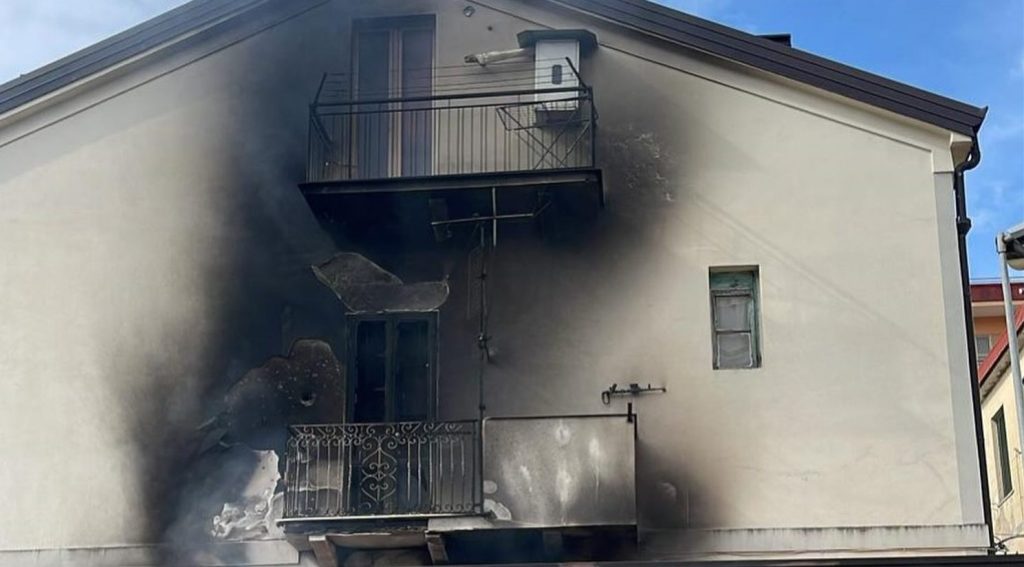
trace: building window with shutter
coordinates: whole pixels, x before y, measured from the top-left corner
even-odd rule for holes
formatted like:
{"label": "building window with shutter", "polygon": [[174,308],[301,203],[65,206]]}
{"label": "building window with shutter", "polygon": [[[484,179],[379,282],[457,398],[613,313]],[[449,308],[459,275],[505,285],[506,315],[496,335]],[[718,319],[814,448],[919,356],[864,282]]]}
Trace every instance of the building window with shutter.
{"label": "building window with shutter", "polygon": [[975,338],[977,363],[980,365],[990,353],[993,341],[991,335],[976,335]]}
{"label": "building window with shutter", "polygon": [[995,447],[996,469],[1000,499],[1006,498],[1013,491],[1011,472],[1011,468],[1010,453],[1008,445],[1006,422],[1002,406],[994,415],[991,420],[991,428]]}
{"label": "building window with shutter", "polygon": [[709,274],[709,284],[711,305],[713,362],[714,369],[740,369],[760,367],[761,361],[760,344],[760,315],[758,285],[758,268],[711,268]]}

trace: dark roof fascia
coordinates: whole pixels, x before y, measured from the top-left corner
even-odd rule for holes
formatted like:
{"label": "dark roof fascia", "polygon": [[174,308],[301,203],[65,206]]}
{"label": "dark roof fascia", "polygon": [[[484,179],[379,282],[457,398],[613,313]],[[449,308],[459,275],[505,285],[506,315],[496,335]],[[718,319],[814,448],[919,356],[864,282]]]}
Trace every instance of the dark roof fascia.
{"label": "dark roof fascia", "polygon": [[568,7],[611,21],[665,41],[703,51],[766,71],[964,135],[973,136],[983,122],[987,109],[976,107],[799,50],[767,39],[696,17],[644,0],[553,0]]}
{"label": "dark roof fascia", "polygon": [[0,85],[0,116],[27,103],[52,93],[103,70],[133,58],[183,35],[207,26],[265,2],[267,0],[194,0],[111,37],[8,82]]}
{"label": "dark roof fascia", "polygon": [[[970,136],[975,134],[985,117],[986,109],[975,107],[789,47],[773,41],[705,20],[644,0],[552,0],[571,8],[603,18],[672,43],[703,51],[758,68],[955,132]],[[114,36],[0,86],[0,115],[119,63],[123,62],[185,34],[271,0],[193,0],[188,3]]]}

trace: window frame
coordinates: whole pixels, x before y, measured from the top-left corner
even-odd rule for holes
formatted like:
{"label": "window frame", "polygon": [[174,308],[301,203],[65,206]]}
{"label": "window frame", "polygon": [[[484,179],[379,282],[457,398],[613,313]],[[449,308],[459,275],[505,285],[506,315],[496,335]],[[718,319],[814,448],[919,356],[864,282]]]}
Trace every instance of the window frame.
{"label": "window frame", "polygon": [[1012,466],[1004,408],[1001,406],[993,415],[990,421],[994,446],[993,454],[996,460],[996,477],[1001,501],[1013,494]]}
{"label": "window frame", "polygon": [[[975,344],[975,350],[977,361],[979,365],[986,359],[992,348],[994,341],[993,335],[985,334],[975,334],[974,338]],[[984,350],[984,354],[982,354],[982,349],[979,348],[979,340],[983,340],[988,345]]]}
{"label": "window frame", "polygon": [[[404,47],[407,33],[429,31],[431,36],[429,92],[415,92],[416,98],[432,96],[436,87],[438,51],[437,19],[435,14],[416,14],[412,15],[358,18],[351,21],[349,91],[355,101],[370,99],[399,99],[405,96],[405,73],[407,69],[403,60]],[[406,104],[427,104],[428,109],[430,103],[407,103],[392,102],[369,106],[357,104],[351,108],[371,116],[376,116],[373,111],[384,113],[387,118],[386,127],[387,139],[383,141],[388,157],[380,163],[362,164],[365,168],[381,167],[385,177],[397,177],[406,175],[406,159],[403,155],[408,141],[404,132],[407,113],[398,110]],[[363,73],[360,63],[364,34],[386,34],[387,52],[386,88],[384,93],[372,92],[365,97],[359,86]],[[423,175],[429,175],[436,170],[438,148],[432,142],[434,125],[431,121],[429,138],[425,140],[431,143],[425,164],[413,163],[423,166],[427,171],[417,172]],[[350,135],[353,141],[361,138],[359,120],[351,120]],[[355,167],[360,167],[360,155],[353,142],[353,155],[351,159]]]}
{"label": "window frame", "polygon": [[438,359],[439,351],[438,330],[439,314],[437,310],[394,313],[363,313],[346,315],[346,358],[347,362],[346,375],[346,421],[353,422],[356,414],[356,394],[358,383],[357,367],[358,359],[358,324],[366,322],[381,322],[385,323],[386,350],[385,401],[385,423],[395,422],[398,405],[396,387],[395,359],[397,352],[395,345],[398,323],[410,321],[427,323],[428,362],[430,366],[428,381],[429,397],[426,422],[435,421],[438,411]]}
{"label": "window frame", "polygon": [[[760,277],[759,266],[736,266],[734,267],[710,267],[708,278],[708,293],[710,309],[712,364],[713,370],[744,370],[760,368],[762,364],[761,325]],[[749,298],[746,329],[719,329],[719,319],[718,298],[734,297]],[[719,337],[726,335],[749,335],[750,353],[748,366],[723,366],[719,358],[720,344]],[[723,284],[724,280],[731,277],[734,282],[730,285]],[[741,278],[749,281],[746,285],[738,283]]]}

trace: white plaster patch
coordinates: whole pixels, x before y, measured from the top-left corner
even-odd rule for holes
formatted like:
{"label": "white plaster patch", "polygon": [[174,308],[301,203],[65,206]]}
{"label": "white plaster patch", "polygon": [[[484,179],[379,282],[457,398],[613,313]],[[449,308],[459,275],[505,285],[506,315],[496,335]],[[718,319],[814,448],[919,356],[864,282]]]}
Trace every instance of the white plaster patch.
{"label": "white plaster patch", "polygon": [[564,463],[559,463],[558,471],[556,475],[556,491],[560,502],[564,505],[568,503],[573,485],[573,477],[569,473]]}
{"label": "white plaster patch", "polygon": [[526,465],[519,465],[519,472],[532,491],[532,477],[531,473],[529,469]]}
{"label": "white plaster patch", "polygon": [[484,499],[484,511],[493,514],[496,520],[511,521],[512,519],[512,515],[510,510],[506,506],[499,502],[489,499]]}
{"label": "white plaster patch", "polygon": [[283,509],[283,493],[276,493],[276,488],[280,478],[278,467],[279,458],[275,451],[253,451],[259,458],[258,464],[244,490],[240,501],[225,503],[220,513],[213,518],[211,534],[218,539],[239,541],[257,539],[272,539],[283,537],[283,532],[276,524],[276,519],[281,516]]}
{"label": "white plaster patch", "polygon": [[555,429],[555,438],[557,443],[561,446],[565,446],[571,441],[572,435],[571,431],[564,422],[560,422],[558,426]]}
{"label": "white plaster patch", "polygon": [[665,500],[675,502],[678,498],[678,491],[676,487],[672,484],[667,482],[662,481],[657,484],[659,492]]}
{"label": "white plaster patch", "polygon": [[498,487],[496,482],[489,480],[485,480],[483,483],[483,490],[484,494],[496,494]]}

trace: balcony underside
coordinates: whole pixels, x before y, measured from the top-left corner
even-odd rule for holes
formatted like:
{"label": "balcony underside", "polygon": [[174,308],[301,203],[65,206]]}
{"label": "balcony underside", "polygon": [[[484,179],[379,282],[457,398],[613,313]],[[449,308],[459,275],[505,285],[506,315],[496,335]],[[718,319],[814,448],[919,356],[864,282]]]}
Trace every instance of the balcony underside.
{"label": "balcony underside", "polygon": [[384,178],[376,179],[336,180],[309,182],[299,185],[305,198],[339,195],[420,192],[439,192],[455,190],[506,189],[570,188],[582,188],[590,191],[603,202],[601,170],[594,168],[497,172]]}
{"label": "balcony underside", "polygon": [[[518,231],[540,229],[542,233],[554,236],[564,236],[583,231],[603,207],[602,175],[600,169],[581,169],[469,174],[304,183],[300,187],[311,210],[327,233],[345,250],[353,245],[366,247],[367,251],[380,254],[417,252],[460,239],[452,237],[462,231],[470,231],[481,222],[495,221],[501,225],[499,232],[507,236]],[[395,250],[376,250],[391,246]]]}

